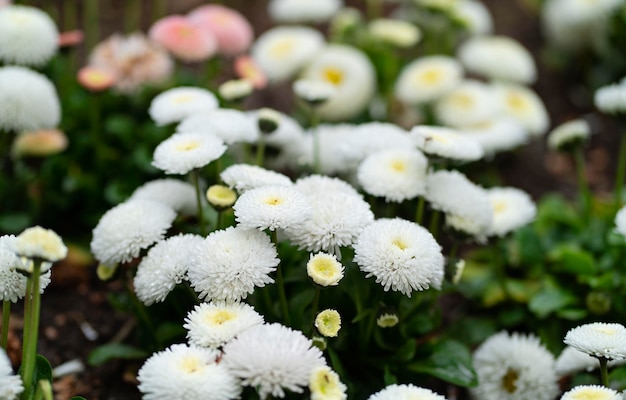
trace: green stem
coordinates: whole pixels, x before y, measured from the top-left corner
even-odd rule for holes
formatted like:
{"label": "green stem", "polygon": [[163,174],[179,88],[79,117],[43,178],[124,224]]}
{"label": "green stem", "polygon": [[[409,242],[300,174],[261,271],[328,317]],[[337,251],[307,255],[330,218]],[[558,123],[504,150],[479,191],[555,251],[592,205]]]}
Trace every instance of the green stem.
{"label": "green stem", "polygon": [[22,378],[24,389],[22,396],[23,399],[29,399],[33,397],[32,388],[32,384],[36,360],[39,324],[40,304],[40,290],[41,260],[35,259],[33,262],[33,270],[27,281],[27,285],[26,300],[28,304],[25,316],[25,322],[28,321],[28,325],[24,327]]}
{"label": "green stem", "polygon": [[103,156],[103,143],[100,126],[101,118],[101,114],[100,93],[92,93],[90,96],[91,105],[90,110],[90,120],[92,141],[94,149],[94,156],[97,170],[101,169],[104,161]]}
{"label": "green stem", "polygon": [[439,221],[441,213],[439,210],[434,210],[431,216],[429,227],[429,230],[431,234],[435,237],[437,236],[439,225]]}
{"label": "green stem", "polygon": [[222,210],[217,210],[217,215],[216,230],[218,230],[222,229],[223,219],[224,219],[223,217],[224,211]]}
{"label": "green stem", "polygon": [[609,387],[608,374],[608,359],[603,357],[598,357],[599,362],[600,364],[601,380],[603,385],[608,388]]}
{"label": "green stem", "polygon": [[425,204],[425,200],[423,196],[419,196],[416,211],[415,221],[416,223],[421,225],[422,224],[424,209]]}
{"label": "green stem", "polygon": [[256,160],[256,165],[262,167],[264,162],[265,145],[265,141],[263,136],[262,132],[257,143]]}
{"label": "green stem", "polygon": [[3,300],[2,315],[2,323],[1,330],[0,347],[6,351],[7,350],[8,340],[9,327],[10,317],[11,304],[10,300]]}
{"label": "green stem", "polygon": [[[286,325],[290,325],[291,324],[288,306],[285,289],[283,276],[282,269],[282,262],[277,267],[277,273],[276,282],[278,286],[279,294],[279,299],[281,307],[281,311]],[[275,245],[278,251],[278,247],[277,234],[275,230],[271,231],[271,235],[272,241]]]}
{"label": "green stem", "polygon": [[311,326],[312,332],[315,324],[315,320],[317,313],[319,302],[320,295],[321,291],[320,287],[317,285],[315,285],[315,292],[312,305],[312,321]]}
{"label": "green stem", "polygon": [[99,29],[99,18],[98,14],[99,8],[98,6],[99,4],[98,0],[83,0],[84,8],[84,13],[83,28],[85,32],[85,48],[89,49],[93,48],[99,39],[100,34]]}
{"label": "green stem", "polygon": [[206,236],[206,228],[204,218],[202,203],[201,197],[202,195],[200,187],[199,176],[198,171],[194,169],[190,173],[192,178],[196,193],[196,200],[198,211],[198,218],[200,227],[200,231],[202,236]]}
{"label": "green stem", "polygon": [[316,111],[315,107],[310,107],[310,128],[314,135],[313,142],[313,168],[315,174],[321,174],[321,152],[320,135],[318,127],[319,123],[319,117]]}
{"label": "green stem", "polygon": [[579,189],[582,200],[583,212],[586,222],[589,219],[592,207],[592,198],[591,193],[588,182],[586,178],[585,169],[585,161],[582,146],[578,146],[574,152],[577,174]]}
{"label": "green stem", "polygon": [[624,181],[626,170],[626,133],[623,133],[620,140],[620,144],[617,169],[615,185],[615,211],[617,212],[621,206],[622,193]]}

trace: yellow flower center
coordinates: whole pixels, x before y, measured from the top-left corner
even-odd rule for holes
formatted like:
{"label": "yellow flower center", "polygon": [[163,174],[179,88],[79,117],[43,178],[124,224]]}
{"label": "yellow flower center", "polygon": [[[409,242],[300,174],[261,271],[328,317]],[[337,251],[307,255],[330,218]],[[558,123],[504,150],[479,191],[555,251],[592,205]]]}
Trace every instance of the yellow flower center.
{"label": "yellow flower center", "polygon": [[236,314],[231,311],[225,310],[219,310],[212,312],[207,315],[206,320],[209,324],[216,325],[221,325],[231,320],[235,319]]}
{"label": "yellow flower center", "polygon": [[417,74],[415,79],[418,84],[427,85],[435,85],[439,83],[442,79],[443,75],[442,71],[435,69],[427,69]]}
{"label": "yellow flower center", "polygon": [[607,327],[598,327],[594,329],[602,334],[609,335],[615,335],[616,333],[615,329]]}
{"label": "yellow flower center", "polygon": [[427,137],[427,140],[430,140],[445,144],[448,143],[449,143],[449,139],[443,135],[435,133],[429,133]]}
{"label": "yellow flower center", "polygon": [[318,258],[313,261],[313,268],[316,273],[325,277],[331,277],[335,275],[337,269],[334,260],[330,258]]}
{"label": "yellow flower center", "polygon": [[200,371],[203,367],[203,366],[196,357],[185,357],[181,362],[180,366],[183,371],[190,374]]}
{"label": "yellow flower center", "polygon": [[496,214],[498,214],[504,212],[508,207],[506,202],[504,201],[495,201],[493,204],[493,209]]}
{"label": "yellow flower center", "polygon": [[463,108],[468,109],[475,105],[474,104],[474,98],[471,96],[465,93],[458,93],[451,96],[450,101],[451,103],[459,108]]}
{"label": "yellow flower center", "polygon": [[199,143],[195,141],[190,141],[182,143],[176,145],[176,150],[183,152],[193,150],[199,147]]}
{"label": "yellow flower center", "polygon": [[336,68],[328,67],[323,72],[323,74],[326,80],[332,84],[336,86],[341,84],[343,82],[344,76],[343,72],[340,70]]}
{"label": "yellow flower center", "polygon": [[281,58],[289,54],[292,50],[294,46],[294,42],[291,40],[283,40],[276,43],[272,46],[271,47],[270,52],[274,57]]}
{"label": "yellow flower center", "polygon": [[516,382],[519,377],[519,376],[518,372],[512,369],[508,369],[506,373],[502,379],[502,384],[505,390],[509,393],[513,393],[517,390]]}
{"label": "yellow flower center", "polygon": [[271,196],[273,197],[269,197],[263,200],[264,203],[271,206],[275,206],[279,205],[283,203],[283,201],[282,199],[275,196]]}
{"label": "yellow flower center", "polygon": [[177,26],[176,33],[177,35],[183,38],[187,38],[191,36],[193,33],[193,31],[191,27],[187,26],[179,26],[178,28]]}
{"label": "yellow flower center", "polygon": [[401,250],[406,250],[404,249],[408,248],[408,244],[403,240],[399,238],[397,238],[392,241],[392,244]]}
{"label": "yellow flower center", "polygon": [[192,100],[193,100],[193,96],[189,94],[180,94],[173,97],[172,102],[175,104],[181,104],[189,102]]}
{"label": "yellow flower center", "polygon": [[579,400],[600,400],[612,398],[613,397],[606,394],[606,393],[599,390],[595,388],[585,388],[585,389],[573,394],[572,399]]}
{"label": "yellow flower center", "polygon": [[508,105],[509,105],[511,109],[522,112],[526,110],[528,108],[528,104],[524,97],[518,94],[512,93],[510,93],[507,97],[506,101]]}
{"label": "yellow flower center", "polygon": [[405,172],[407,168],[406,163],[402,160],[395,160],[391,162],[391,169],[397,172]]}

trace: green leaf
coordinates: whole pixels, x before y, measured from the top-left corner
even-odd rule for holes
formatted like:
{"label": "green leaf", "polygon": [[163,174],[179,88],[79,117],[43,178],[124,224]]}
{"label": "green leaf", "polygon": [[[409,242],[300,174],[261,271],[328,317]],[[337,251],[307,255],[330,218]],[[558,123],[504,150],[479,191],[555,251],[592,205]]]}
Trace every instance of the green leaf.
{"label": "green leaf", "polygon": [[[52,381],[52,369],[48,360],[43,356],[37,353],[34,368],[32,381],[30,387],[30,391],[29,388],[24,388],[24,393],[29,393],[33,396],[36,392],[39,381],[43,380]],[[21,367],[19,373],[22,374]]]}
{"label": "green leaf", "polygon": [[384,382],[386,386],[387,386],[398,383],[397,378],[390,370],[388,365],[385,365],[384,370]]}
{"label": "green leaf", "polygon": [[177,339],[183,338],[184,339],[186,331],[180,323],[168,322],[163,322],[156,330],[156,334],[157,340],[161,343],[171,343]]}
{"label": "green leaf", "polygon": [[426,373],[456,385],[467,387],[477,385],[477,375],[473,368],[471,354],[467,347],[459,342],[452,340],[445,340],[434,345],[432,354],[425,361],[413,363],[407,366],[410,370],[420,373]]}
{"label": "green leaf", "polygon": [[596,263],[594,257],[589,252],[572,245],[566,244],[553,249],[548,255],[548,259],[554,263],[555,270],[571,273],[577,275],[593,275],[597,273]]}
{"label": "green leaf", "polygon": [[88,363],[92,366],[98,366],[103,364],[112,359],[140,359],[144,358],[148,355],[144,350],[128,345],[116,343],[102,345],[96,348],[88,355]]}
{"label": "green leaf", "polygon": [[541,291],[534,296],[532,298],[528,305],[530,310],[540,318],[544,318],[550,314],[563,308],[566,306],[570,305],[576,301],[577,297],[571,293],[553,284],[549,283],[543,286]]}
{"label": "green leaf", "polygon": [[12,233],[18,233],[22,231],[26,228],[31,224],[31,218],[28,214],[22,213],[14,213],[0,216],[0,230],[5,232]]}
{"label": "green leaf", "polygon": [[74,396],[69,400],[85,400],[87,399],[81,396]]}

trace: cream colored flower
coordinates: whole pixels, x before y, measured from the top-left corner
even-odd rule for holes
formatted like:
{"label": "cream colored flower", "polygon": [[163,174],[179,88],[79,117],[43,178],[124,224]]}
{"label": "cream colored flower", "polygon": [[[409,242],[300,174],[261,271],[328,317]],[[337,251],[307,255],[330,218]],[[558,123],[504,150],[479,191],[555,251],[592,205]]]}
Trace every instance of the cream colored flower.
{"label": "cream colored flower", "polygon": [[318,314],[315,319],[315,326],[320,333],[321,334],[326,337],[336,337],[338,333],[341,328],[341,316],[336,310],[332,309],[326,309],[319,313]]}
{"label": "cream colored flower", "polygon": [[317,284],[323,286],[332,286],[337,285],[342,278],[343,277],[344,269],[343,265],[336,259],[336,256],[325,253],[318,253],[314,255],[312,253],[307,264],[307,272],[310,278]]}
{"label": "cream colored flower", "polygon": [[56,262],[66,257],[68,250],[60,236],[53,231],[38,226],[25,229],[16,239],[15,246],[15,252],[20,256],[32,259],[38,259],[50,262]]}

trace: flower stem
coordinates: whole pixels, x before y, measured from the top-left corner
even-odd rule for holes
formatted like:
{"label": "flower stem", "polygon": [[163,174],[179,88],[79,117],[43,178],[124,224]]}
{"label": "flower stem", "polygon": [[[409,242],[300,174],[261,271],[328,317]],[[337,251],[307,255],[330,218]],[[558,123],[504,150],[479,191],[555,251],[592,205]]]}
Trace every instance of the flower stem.
{"label": "flower stem", "polygon": [[615,185],[615,211],[619,210],[621,205],[622,193],[624,181],[626,170],[626,133],[623,133],[620,140],[620,144],[617,169]]}
{"label": "flower stem", "polygon": [[97,0],[85,0],[83,3],[85,7],[83,24],[83,28],[85,32],[85,48],[90,49],[94,47],[96,43],[99,39],[100,34],[99,29],[99,18],[98,14],[99,8],[98,9],[99,3]]}
{"label": "flower stem", "polygon": [[36,360],[39,324],[40,304],[40,288],[41,260],[35,259],[33,262],[33,270],[27,281],[25,320],[24,334],[23,353],[22,378],[24,389],[22,397],[27,400],[32,397],[32,384]]}
{"label": "flower stem", "polygon": [[583,150],[581,146],[578,146],[574,152],[575,161],[576,165],[579,189],[582,200],[583,210],[583,215],[587,221],[591,212],[593,199],[592,198],[591,193],[588,182],[586,178],[585,171],[585,162]]}
{"label": "flower stem", "polygon": [[419,196],[416,211],[415,221],[416,223],[421,225],[423,217],[424,208],[425,204],[425,200],[423,196]]}
{"label": "flower stem", "polygon": [[608,359],[603,357],[599,357],[598,359],[600,364],[601,380],[603,385],[608,388],[609,387],[608,374]]}
{"label": "flower stem", "polygon": [[315,107],[310,107],[310,128],[314,135],[313,142],[313,164],[315,174],[321,174],[321,154],[320,135],[318,127],[319,123],[319,116],[316,111]]}
{"label": "flower stem", "polygon": [[1,330],[0,347],[6,351],[7,350],[9,329],[10,315],[11,304],[10,300],[3,300],[2,315],[2,323]]}
{"label": "flower stem", "polygon": [[200,227],[200,231],[202,236],[206,236],[206,230],[203,211],[202,202],[201,197],[202,195],[200,187],[199,176],[198,171],[194,169],[190,173],[192,178],[196,193],[196,200],[198,211],[198,218]]}
{"label": "flower stem", "polygon": [[438,210],[434,210],[431,216],[431,218],[429,228],[430,233],[435,237],[437,236],[439,224],[439,220],[441,212]]}
{"label": "flower stem", "polygon": [[[278,286],[279,294],[279,299],[281,307],[281,311],[286,325],[290,325],[291,324],[288,306],[284,284],[282,269],[282,263],[279,263],[277,267],[277,273],[276,282]],[[278,251],[277,231],[273,230],[275,231],[271,231],[271,235],[272,241],[275,245]]]}
{"label": "flower stem", "polygon": [[262,133],[257,143],[256,156],[256,165],[260,167],[262,167],[264,162],[265,144],[265,140],[263,136],[262,137]]}
{"label": "flower stem", "polygon": [[315,320],[317,313],[319,302],[320,295],[321,291],[320,287],[317,285],[315,285],[315,292],[312,305],[312,317],[311,330],[313,331],[315,323]]}

